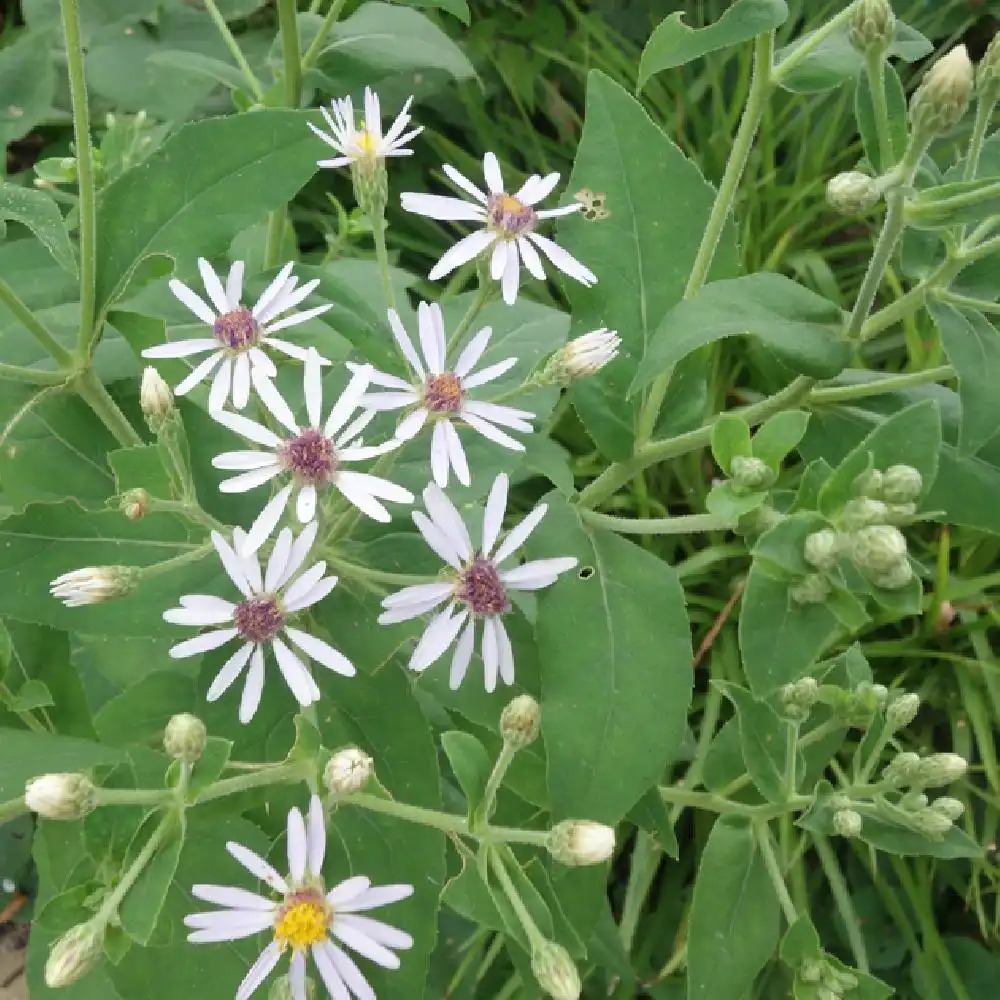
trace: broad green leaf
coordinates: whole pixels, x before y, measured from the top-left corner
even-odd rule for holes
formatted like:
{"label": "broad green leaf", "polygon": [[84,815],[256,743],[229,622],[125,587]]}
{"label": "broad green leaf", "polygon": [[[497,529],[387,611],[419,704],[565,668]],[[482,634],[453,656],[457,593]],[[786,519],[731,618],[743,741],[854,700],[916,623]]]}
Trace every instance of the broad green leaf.
{"label": "broad green leaf", "polygon": [[198,256],[211,257],[225,249],[234,235],[264,214],[287,203],[315,172],[315,138],[306,127],[306,112],[262,108],[253,112],[189,123],[181,128],[142,164],[126,172],[101,193],[98,209],[97,298],[101,315],[124,293],[139,265],[150,256],[160,257],[157,269],[162,275],[166,258],[173,258],[183,268]]}
{"label": "broad green leaf", "polygon": [[908,135],[907,122],[907,104],[905,91],[897,73],[890,63],[883,63],[885,75],[885,98],[888,114],[888,133],[891,162],[882,163],[870,80],[866,71],[858,74],[855,90],[855,115],[867,159],[876,174],[884,173],[901,160],[906,148]]}
{"label": "broad green leaf", "polygon": [[715,22],[699,29],[692,28],[686,25],[680,12],[671,14],[655,28],[644,49],[639,64],[637,90],[641,91],[650,77],[666,69],[682,65],[709,53],[732,46],[774,29],[783,23],[789,14],[785,0],[736,0]]}
{"label": "broad green leaf", "polygon": [[488,754],[481,742],[469,733],[458,731],[451,731],[442,734],[440,738],[442,748],[447,756],[455,776],[465,795],[470,815],[476,811],[482,802],[492,764]]}
{"label": "broad green leaf", "polygon": [[771,957],[778,943],[779,927],[779,903],[749,822],[742,817],[724,815],[715,822],[701,857],[693,894],[688,939],[688,1000],[717,1000],[741,997],[748,993],[757,975]]}
{"label": "broad green leaf", "polygon": [[755,457],[761,459],[777,472],[785,458],[793,451],[802,439],[806,431],[810,414],[801,410],[786,410],[771,416],[758,429],[753,437],[752,452]]}
{"label": "broad green leaf", "polygon": [[0,149],[27,134],[47,116],[55,96],[56,84],[55,66],[50,54],[52,35],[46,31],[22,32],[16,40],[0,49],[0,128]]}
{"label": "broad green leaf", "polygon": [[[692,163],[626,91],[596,69],[588,75],[585,124],[566,192],[571,197],[584,188],[605,196],[609,217],[590,222],[580,212],[559,221],[559,243],[594,272],[599,283],[590,290],[570,280],[563,283],[572,308],[574,334],[604,327],[617,330],[623,342],[619,356],[595,376],[573,384],[569,394],[588,432],[605,455],[618,460],[632,454],[636,402],[625,401],[626,391],[662,317],[681,298],[716,193]],[[738,273],[738,258],[732,226],[723,231],[712,274],[717,277]]]}
{"label": "broad green leaf", "polygon": [[115,763],[122,759],[120,751],[90,741],[48,733],[1,728],[0,733],[0,801],[7,801],[23,794],[26,781],[32,777],[51,772],[88,770],[98,764]]}
{"label": "broad green leaf", "polygon": [[572,507],[551,493],[543,531],[538,532],[530,548],[533,556],[577,555],[580,566],[539,595],[537,629],[542,679],[542,724],[548,756],[548,778],[552,811],[557,818],[580,816],[615,824],[660,777],[684,738],[692,685],[690,635],[682,590],[671,566],[618,536],[584,527]]}
{"label": "broad green leaf", "polygon": [[406,5],[421,8],[437,8],[447,11],[467,25],[470,23],[471,15],[467,0],[402,0]]}
{"label": "broad green leaf", "polygon": [[646,792],[629,812],[628,819],[651,834],[662,850],[669,856],[675,859],[679,857],[679,845],[670,814],[670,810],[664,802],[658,787],[654,786]]}
{"label": "broad green leaf", "polygon": [[735,707],[743,758],[747,771],[757,788],[771,802],[782,802],[786,797],[784,784],[785,776],[788,766],[788,744],[787,739],[791,726],[789,722],[779,717],[770,705],[753,697],[749,691],[733,683],[716,682],[722,691]]}
{"label": "broad green leaf", "polygon": [[937,327],[945,351],[958,376],[962,415],[959,437],[959,452],[962,456],[975,454],[996,435],[1000,427],[996,422],[996,377],[1000,369],[1000,332],[980,313],[963,311],[943,302],[931,301],[928,309]]}
{"label": "broad green leaf", "polygon": [[17,691],[7,698],[0,694],[0,701],[10,712],[29,712],[35,709],[54,705],[54,700],[47,686],[40,680],[30,678],[23,683]]}
{"label": "broad green leaf", "polygon": [[38,189],[21,187],[7,183],[0,183],[0,220],[13,220],[27,226],[47,249],[58,264],[71,274],[75,275],[77,270],[76,259],[62,215],[54,199],[47,193]]}
{"label": "broad green leaf", "polygon": [[[125,897],[119,910],[122,928],[129,937],[140,944],[147,945],[155,928],[177,868],[184,842],[184,830],[175,828],[170,833],[151,860],[143,869],[136,881]],[[125,863],[128,864],[145,844],[159,820],[155,813],[144,825],[145,836],[136,837]]]}
{"label": "broad green leaf", "polygon": [[722,413],[712,426],[711,450],[716,463],[726,475],[730,474],[731,461],[735,456],[750,457],[753,453],[751,443],[750,429],[745,420],[734,414]]}
{"label": "broad green leaf", "polygon": [[102,741],[113,746],[124,746],[129,744],[150,742],[161,737],[167,723],[172,715],[191,710],[195,703],[194,684],[191,678],[163,670],[148,674],[116,697],[107,702],[95,717],[95,724]]}
{"label": "broad green leaf", "polygon": [[709,283],[695,298],[680,303],[668,312],[654,333],[629,391],[634,394],[694,350],[727,337],[749,335],[758,340],[793,370],[818,378],[832,377],[844,369],[850,355],[850,346],[842,339],[842,311],[835,304],[780,274],[762,272],[752,275]]}
{"label": "broad green leaf", "polygon": [[161,66],[180,74],[190,74],[201,76],[223,85],[232,90],[248,90],[248,82],[238,68],[222,60],[197,52],[178,50],[155,51],[149,58],[149,62],[157,66]]}

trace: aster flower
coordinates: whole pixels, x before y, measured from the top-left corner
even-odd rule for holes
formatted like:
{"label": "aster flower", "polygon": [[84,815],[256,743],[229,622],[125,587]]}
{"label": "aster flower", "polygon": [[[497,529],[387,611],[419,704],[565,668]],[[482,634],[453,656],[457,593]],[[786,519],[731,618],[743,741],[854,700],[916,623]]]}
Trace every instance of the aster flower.
{"label": "aster flower", "polygon": [[238,987],[235,1000],[247,1000],[267,978],[286,951],[290,951],[289,983],[294,1000],[306,1000],[307,957],[309,953],[332,1000],[375,1000],[375,994],[348,949],[386,969],[397,969],[401,962],[392,949],[407,950],[414,944],[411,935],[363,913],[412,896],[413,885],[401,884],[373,887],[366,876],[353,876],[327,891],[321,874],[326,845],[323,809],[319,797],[312,795],[306,820],[297,807],[290,810],[287,821],[288,876],[283,878],[273,866],[250,849],[235,842],[227,842],[227,852],[249,872],[265,883],[277,899],[237,887],[206,884],[193,885],[192,895],[222,909],[185,916],[189,942],[202,943],[239,940],[267,931],[273,936]]}
{"label": "aster flower", "polygon": [[413,98],[409,98],[387,132],[382,134],[380,101],[377,93],[366,87],[364,97],[364,115],[359,128],[355,128],[355,113],[351,97],[332,100],[331,113],[324,108],[319,108],[330,129],[328,133],[308,122],[311,131],[340,154],[336,158],[318,161],[319,167],[336,168],[355,165],[360,161],[373,161],[386,158],[413,155],[405,145],[423,131],[423,126],[404,132],[410,120],[409,111]]}
{"label": "aster flower", "polygon": [[256,388],[276,375],[276,367],[262,347],[267,347],[299,360],[305,360],[306,349],[273,336],[277,331],[306,322],[332,308],[329,303],[300,312],[290,312],[320,284],[316,278],[298,287],[298,279],[290,275],[294,264],[287,263],[264,291],[251,310],[242,305],[244,261],[232,263],[225,286],[207,260],[198,258],[198,267],[211,305],[180,280],[172,279],[169,284],[170,291],[199,319],[211,327],[211,336],[170,342],[142,351],[143,358],[182,358],[212,352],[173,388],[177,395],[183,395],[213,375],[208,404],[209,411],[220,410],[231,396],[234,407],[243,410],[248,403],[252,386]]}
{"label": "aster flower", "polygon": [[289,619],[325,598],[337,584],[339,578],[325,575],[326,563],[320,560],[300,573],[319,530],[313,521],[295,539],[287,526],[278,535],[264,570],[255,556],[243,557],[239,553],[246,538],[240,528],[233,528],[233,547],[216,531],[210,538],[230,579],[242,597],[236,603],[211,595],[187,595],[180,598],[180,606],[163,612],[163,619],[172,624],[200,627],[218,626],[170,648],[172,658],[186,658],[222,647],[235,639],[240,645],[223,666],[207,691],[207,701],[215,701],[233,684],[249,663],[239,710],[240,722],[249,723],[259,706],[265,680],[265,653],[269,646],[281,674],[299,704],[310,705],[320,698],[320,691],[303,660],[291,647],[342,676],[355,676],[355,668],[346,657],[323,640],[290,625]]}
{"label": "aster flower", "polygon": [[398,440],[409,440],[419,432],[429,418],[434,424],[431,445],[431,464],[434,480],[442,487],[447,486],[450,468],[464,486],[470,486],[471,480],[467,459],[453,422],[461,421],[488,439],[514,451],[524,451],[523,445],[499,428],[497,424],[527,433],[533,430],[528,421],[535,417],[531,412],[468,398],[469,392],[500,377],[516,365],[518,359],[511,357],[475,372],[473,370],[488,346],[492,331],[486,326],[472,338],[451,367],[446,366],[447,346],[442,312],[437,304],[421,303],[418,308],[419,337],[423,362],[418,355],[396,311],[389,309],[388,318],[393,334],[413,374],[410,381],[378,371],[371,372],[371,382],[392,391],[369,393],[361,400],[364,407],[378,411],[409,409],[395,431]]}
{"label": "aster flower", "polygon": [[554,242],[535,231],[539,221],[576,212],[583,207],[580,203],[538,211],[534,206],[552,192],[559,180],[560,174],[532,175],[513,196],[506,193],[498,159],[491,151],[484,155],[484,173],[488,194],[452,166],[444,165],[442,169],[452,182],[469,196],[472,200],[411,192],[402,193],[402,208],[441,221],[466,221],[479,223],[483,226],[462,239],[446,252],[430,272],[430,280],[437,280],[491,248],[490,273],[493,280],[500,281],[504,300],[509,304],[516,302],[522,262],[530,274],[540,280],[545,280],[545,272],[537,250],[541,251],[556,268],[588,287],[597,282],[596,275]]}
{"label": "aster flower", "polygon": [[548,507],[542,503],[509,532],[498,546],[509,491],[507,475],[501,473],[495,480],[486,503],[481,548],[475,548],[459,512],[436,484],[430,483],[422,493],[427,512],[413,511],[413,521],[429,546],[450,568],[446,580],[408,587],[383,599],[379,624],[393,624],[421,616],[447,603],[430,621],[410,658],[409,667],[419,673],[429,667],[458,639],[451,664],[450,685],[453,690],[461,684],[470,664],[478,626],[482,623],[481,651],[487,692],[495,690],[498,676],[508,685],[514,683],[514,661],[511,643],[501,617],[511,610],[507,592],[537,590],[552,585],[560,575],[578,564],[574,556],[535,560],[507,569],[501,565],[512,557],[543,518]]}
{"label": "aster flower", "polygon": [[392,518],[378,498],[412,504],[414,496],[407,490],[375,475],[342,470],[343,464],[369,459],[399,447],[398,439],[376,446],[363,446],[359,436],[376,413],[366,409],[357,419],[347,423],[359,406],[369,383],[372,370],[369,365],[358,369],[323,423],[321,417],[323,398],[319,356],[311,349],[304,368],[304,391],[308,423],[301,428],[286,403],[271,382],[262,382],[258,388],[265,405],[291,435],[283,438],[270,429],[239,414],[223,411],[212,414],[219,423],[270,451],[250,450],[221,453],[212,460],[216,469],[239,470],[239,474],[219,484],[221,492],[247,492],[286,472],[292,478],[263,508],[248,533],[242,555],[254,554],[278,523],[294,491],[298,490],[295,505],[298,521],[308,524],[315,516],[319,491],[334,486],[347,500],[373,519],[385,523]]}

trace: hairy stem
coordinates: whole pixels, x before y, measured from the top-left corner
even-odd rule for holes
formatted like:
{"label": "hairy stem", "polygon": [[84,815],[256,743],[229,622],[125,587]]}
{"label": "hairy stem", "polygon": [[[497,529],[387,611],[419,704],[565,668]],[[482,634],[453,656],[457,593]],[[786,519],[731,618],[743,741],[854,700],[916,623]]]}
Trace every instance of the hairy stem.
{"label": "hairy stem", "polygon": [[319,56],[330,32],[336,23],[347,0],[334,0],[317,32],[301,60],[301,65],[303,70],[310,68]]}
{"label": "hairy stem", "polygon": [[60,367],[68,371],[74,367],[74,358],[71,352],[58,342],[53,335],[22,300],[8,283],[0,277],[0,300]]}
{"label": "hairy stem", "polygon": [[373,215],[369,217],[372,227],[376,256],[386,309],[395,310],[395,300],[392,285],[386,240],[386,233],[387,227],[383,209],[377,216]]}
{"label": "hairy stem", "polygon": [[810,405],[837,403],[866,398],[931,383],[946,381],[955,377],[955,371],[951,365],[943,365],[916,372],[884,377],[854,385],[819,387],[812,390],[805,402]]}
{"label": "hairy stem", "polygon": [[869,970],[869,966],[866,948],[863,936],[860,930],[860,921],[854,907],[848,887],[835,854],[828,841],[823,835],[813,832],[811,838],[836,904],[858,969],[866,974]]}
{"label": "hairy stem", "polygon": [[49,386],[56,385],[66,382],[66,377],[64,373],[47,371],[16,365],[0,363],[0,379],[4,379],[38,385]]}
{"label": "hairy stem", "polygon": [[699,514],[662,518],[626,518],[608,515],[583,508],[580,512],[581,519],[595,525],[622,534],[650,534],[667,535],[724,530],[732,526],[728,519],[712,514]]}
{"label": "hairy stem", "polygon": [[226,46],[241,72],[247,85],[257,102],[263,102],[266,95],[263,87],[253,72],[243,53],[214,0],[203,0],[205,8],[213,22]]}
{"label": "hairy stem", "polygon": [[284,95],[286,107],[295,109],[299,108],[301,101],[302,72],[301,63],[301,53],[297,19],[298,14],[296,0],[277,0],[278,19],[282,46],[284,73]]}
{"label": "hairy stem", "polygon": [[877,49],[870,49],[866,55],[866,69],[872,98],[881,172],[889,170],[894,164],[894,159],[889,128],[889,118],[885,87],[886,74],[884,54]]}
{"label": "hairy stem", "polygon": [[123,447],[131,447],[143,444],[142,439],[122,412],[93,370],[88,368],[72,382],[72,388],[90,407],[105,426]]}
{"label": "hairy stem", "polygon": [[798,913],[791,899],[772,844],[770,830],[765,822],[755,822],[753,826],[753,831],[757,841],[761,856],[773,885],[778,900],[789,926],[798,919]]}

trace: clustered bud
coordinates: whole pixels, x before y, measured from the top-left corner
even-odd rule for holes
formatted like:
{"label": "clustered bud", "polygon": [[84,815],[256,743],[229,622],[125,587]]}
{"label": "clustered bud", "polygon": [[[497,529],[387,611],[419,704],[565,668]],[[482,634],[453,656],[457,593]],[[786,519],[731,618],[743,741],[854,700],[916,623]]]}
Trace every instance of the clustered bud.
{"label": "clustered bud", "polygon": [[140,405],[149,427],[153,434],[157,433],[174,411],[174,399],[170,387],[159,374],[155,368],[150,366],[145,368],[142,377],[140,391]]}
{"label": "clustered bud", "polygon": [[837,174],[828,181],[826,189],[827,203],[837,212],[847,215],[858,215],[867,213],[878,203],[881,197],[880,186],[875,179],[859,171],[850,171]]}
{"label": "clustered bud", "polygon": [[935,63],[927,73],[911,98],[909,108],[909,117],[916,133],[928,137],[948,131],[958,123],[966,112],[973,90],[974,77],[973,66],[964,45],[959,45]]}
{"label": "clustered bud", "polygon": [[953,753],[936,753],[923,758],[917,771],[914,782],[925,787],[942,787],[960,779],[966,774],[968,763],[963,757]]}
{"label": "clustered bud", "polygon": [[53,580],[50,585],[50,591],[53,597],[62,600],[65,606],[72,607],[101,603],[120,598],[135,590],[139,582],[139,572],[137,568],[126,566],[100,566],[77,569],[61,575]]}
{"label": "clustered bud", "polygon": [[344,748],[334,753],[325,767],[323,777],[326,788],[334,795],[351,794],[362,790],[374,773],[374,765],[372,757],[356,746]]}
{"label": "clustered bud", "polygon": [[566,820],[559,823],[549,831],[546,841],[546,847],[554,858],[562,864],[569,866],[583,866],[601,863],[611,857],[615,846],[615,832],[613,828],[595,822],[580,820]]}
{"label": "clustered bud", "polygon": [[898,754],[884,769],[882,773],[882,780],[888,783],[900,786],[910,783],[916,776],[920,766],[920,758],[918,754],[909,751],[905,751]]}
{"label": "clustered bud", "polygon": [[883,501],[865,496],[850,499],[845,506],[840,520],[845,530],[854,531],[865,527],[887,523],[888,519],[888,507]]}
{"label": "clustered bud", "polygon": [[550,358],[542,372],[539,384],[564,384],[574,380],[593,376],[617,356],[621,341],[616,331],[600,328],[570,341]]}
{"label": "clustered bud", "polygon": [[772,485],[775,479],[775,473],[761,458],[738,455],[732,458],[730,465],[730,475],[733,485],[738,492],[750,492],[766,489]]}
{"label": "clustered bud", "polygon": [[541,941],[533,947],[531,955],[531,969],[539,985],[555,1000],[578,1000],[582,989],[581,981],[576,967],[566,949],[553,941]]}
{"label": "clustered bud", "polygon": [[528,694],[515,697],[504,709],[501,715],[500,730],[505,743],[517,749],[527,746],[537,739],[540,729],[540,708],[537,701]]}
{"label": "clustered bud", "polygon": [[51,949],[44,968],[44,981],[49,988],[61,988],[72,984],[81,978],[94,967],[102,954],[105,926],[102,922],[91,921],[74,926],[55,942]]}
{"label": "clustered bud", "polygon": [[834,831],[837,835],[847,838],[857,837],[862,831],[862,817],[858,812],[852,809],[840,809],[833,814],[832,822]]}
{"label": "clustered bud", "polygon": [[960,818],[963,814],[965,810],[964,804],[959,800],[952,797],[943,796],[936,799],[930,804],[929,808],[933,811],[945,816],[953,822]]}
{"label": "clustered bud", "polygon": [[171,717],[165,729],[163,742],[166,753],[173,758],[189,764],[198,761],[203,754],[207,740],[207,730],[203,721],[189,713],[181,713]]}
{"label": "clustered bud", "polygon": [[96,790],[90,779],[82,773],[52,773],[28,780],[25,790],[25,801],[28,809],[46,819],[61,820],[77,820],[91,812],[96,804]]}
{"label": "clustered bud", "polygon": [[909,726],[915,718],[920,706],[920,697],[914,693],[904,693],[894,699],[888,704],[885,714],[886,726],[892,733]]}
{"label": "clustered bud", "polygon": [[854,8],[849,26],[849,39],[853,47],[863,53],[872,52],[880,56],[884,54],[892,42],[895,24],[895,17],[889,0],[862,0]]}
{"label": "clustered bud", "polygon": [[836,563],[840,548],[840,537],[837,532],[830,529],[823,529],[807,536],[804,547],[804,559],[812,566],[821,570],[831,569]]}
{"label": "clustered bud", "polygon": [[829,595],[832,589],[831,585],[824,576],[818,573],[814,573],[806,576],[789,588],[789,597],[796,604],[816,604],[823,603]]}
{"label": "clustered bud", "polygon": [[819,683],[814,677],[807,676],[785,685],[780,689],[780,699],[782,708],[786,717],[799,722],[804,721],[819,698]]}

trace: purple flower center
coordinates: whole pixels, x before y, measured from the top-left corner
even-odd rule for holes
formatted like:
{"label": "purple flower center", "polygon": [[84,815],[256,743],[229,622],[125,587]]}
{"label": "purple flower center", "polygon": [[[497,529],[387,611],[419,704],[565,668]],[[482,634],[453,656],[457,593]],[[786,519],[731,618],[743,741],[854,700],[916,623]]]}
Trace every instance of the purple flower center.
{"label": "purple flower center", "polygon": [[317,429],[309,428],[297,436],[286,441],[280,449],[279,456],[284,466],[298,478],[314,485],[324,485],[329,481],[337,467],[337,457],[333,442]]}
{"label": "purple flower center", "polygon": [[491,194],[488,203],[488,215],[490,226],[504,239],[511,240],[523,233],[534,229],[537,223],[537,216],[534,210],[516,198],[504,193]]}
{"label": "purple flower center", "polygon": [[213,333],[222,346],[233,352],[240,353],[249,349],[258,343],[260,335],[259,325],[249,309],[241,306],[234,310],[218,317],[213,324]]}
{"label": "purple flower center", "polygon": [[503,613],[510,610],[505,588],[494,563],[485,557],[478,557],[460,576],[455,593],[457,598],[466,603],[476,615],[490,615]]}
{"label": "purple flower center", "polygon": [[285,616],[274,597],[266,593],[252,596],[237,604],[233,614],[234,622],[240,634],[246,639],[255,643],[264,643],[273,639],[283,627]]}
{"label": "purple flower center", "polygon": [[429,376],[424,387],[423,401],[428,410],[433,412],[450,413],[458,412],[461,408],[464,392],[459,378],[453,372]]}

